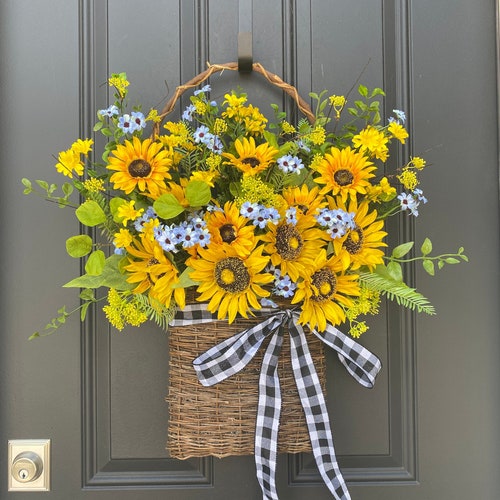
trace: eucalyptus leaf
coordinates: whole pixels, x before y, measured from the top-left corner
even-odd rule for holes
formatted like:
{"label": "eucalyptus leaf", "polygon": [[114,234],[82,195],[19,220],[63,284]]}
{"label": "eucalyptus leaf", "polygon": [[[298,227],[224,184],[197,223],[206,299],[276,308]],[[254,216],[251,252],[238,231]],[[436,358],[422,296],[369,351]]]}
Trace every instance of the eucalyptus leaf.
{"label": "eucalyptus leaf", "polygon": [[186,197],[191,207],[200,207],[209,203],[211,198],[211,194],[210,187],[206,182],[202,181],[190,181],[186,187]]}
{"label": "eucalyptus leaf", "polygon": [[80,258],[84,256],[89,254],[92,250],[93,242],[91,237],[87,235],[79,235],[68,238],[66,242],[66,250],[69,255],[74,258]]}
{"label": "eucalyptus leaf", "polygon": [[423,256],[429,255],[432,251],[432,243],[430,239],[426,237],[421,247],[421,252]]}
{"label": "eucalyptus leaf", "polygon": [[414,245],[413,241],[405,243],[404,243],[394,248],[392,252],[392,256],[395,258],[400,258],[404,256],[412,249]]}
{"label": "eucalyptus leaf", "polygon": [[435,268],[434,263],[432,260],[426,259],[422,262],[424,270],[430,275],[433,276],[435,275]]}
{"label": "eucalyptus leaf", "polygon": [[106,221],[106,216],[103,210],[98,203],[92,200],[88,200],[83,203],[76,209],[75,213],[79,221],[83,224],[87,226],[92,227],[99,225]]}
{"label": "eucalyptus leaf", "polygon": [[387,264],[387,269],[388,273],[392,279],[396,281],[401,282],[403,281],[403,276],[402,269],[401,265],[397,262],[392,261]]}
{"label": "eucalyptus leaf", "polygon": [[185,210],[174,195],[170,193],[166,193],[162,195],[154,202],[153,207],[158,216],[164,219],[170,219],[175,217],[181,213]]}
{"label": "eucalyptus leaf", "polygon": [[101,275],[103,270],[106,258],[104,252],[101,250],[97,250],[92,252],[89,257],[85,265],[85,270],[88,275],[97,276]]}

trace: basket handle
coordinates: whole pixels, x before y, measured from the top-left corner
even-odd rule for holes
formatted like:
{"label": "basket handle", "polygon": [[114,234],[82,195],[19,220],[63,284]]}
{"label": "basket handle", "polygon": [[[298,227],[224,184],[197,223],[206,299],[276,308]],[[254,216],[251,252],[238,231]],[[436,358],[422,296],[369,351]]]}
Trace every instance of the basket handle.
{"label": "basket handle", "polygon": [[[238,71],[238,62],[230,62],[222,64],[208,64],[208,68],[184,84],[177,87],[174,94],[165,105],[160,114],[161,120],[154,125],[153,132],[153,137],[159,134],[160,125],[168,114],[172,112],[176,103],[184,92],[197,86],[209,78],[212,74],[225,71],[225,70]],[[292,97],[300,111],[304,114],[311,124],[314,124],[316,118],[309,105],[298,93],[295,87],[285,82],[278,76],[269,72],[259,63],[252,63],[252,70],[263,75],[270,83],[283,90],[287,94]]]}

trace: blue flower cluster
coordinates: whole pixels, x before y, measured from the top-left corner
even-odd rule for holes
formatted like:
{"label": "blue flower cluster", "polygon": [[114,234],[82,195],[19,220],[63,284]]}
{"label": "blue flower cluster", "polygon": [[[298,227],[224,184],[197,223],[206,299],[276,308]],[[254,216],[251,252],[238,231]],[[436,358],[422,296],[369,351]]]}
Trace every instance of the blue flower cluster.
{"label": "blue flower cluster", "polygon": [[408,193],[404,192],[397,197],[400,202],[401,209],[404,211],[409,210],[409,215],[413,215],[416,217],[419,215],[418,208],[421,202],[425,204],[428,201],[424,195],[422,190],[417,188],[418,189],[414,189],[412,193]]}
{"label": "blue flower cluster", "polygon": [[304,167],[303,162],[296,156],[286,155],[277,159],[277,163],[279,168],[285,173],[298,174]]}
{"label": "blue flower cluster", "polygon": [[274,273],[275,278],[274,285],[273,293],[278,296],[281,296],[285,298],[289,298],[293,297],[297,285],[291,280],[290,276],[286,275],[281,275],[281,271],[277,268]]}
{"label": "blue flower cluster", "polygon": [[[143,113],[139,111],[134,111],[129,114],[124,114],[118,118],[118,127],[125,133],[132,133],[138,130],[143,130],[146,126],[146,121],[145,117]],[[112,105],[106,109],[99,110],[98,113],[99,115],[104,116],[111,118],[119,114],[119,110],[116,105]]]}
{"label": "blue flower cluster", "polygon": [[357,227],[354,220],[355,212],[347,212],[341,209],[333,209],[321,208],[315,217],[316,221],[322,226],[328,228],[327,232],[332,239],[338,238],[344,236],[348,230],[353,230]]}
{"label": "blue flower cluster", "polygon": [[195,142],[204,144],[208,149],[217,154],[221,154],[223,150],[223,146],[222,142],[218,136],[210,133],[208,127],[202,125],[197,128],[193,135]]}
{"label": "blue flower cluster", "polygon": [[194,214],[187,220],[178,225],[161,225],[155,228],[154,232],[156,240],[165,251],[176,253],[180,247],[185,249],[190,248],[198,244],[202,247],[208,246],[210,239],[210,235],[204,219],[198,214]]}
{"label": "blue flower cluster", "polygon": [[266,207],[263,205],[256,203],[246,202],[242,204],[240,210],[240,214],[245,217],[251,220],[255,226],[263,229],[267,226],[268,222],[275,224],[277,224],[280,218],[278,210],[273,207]]}

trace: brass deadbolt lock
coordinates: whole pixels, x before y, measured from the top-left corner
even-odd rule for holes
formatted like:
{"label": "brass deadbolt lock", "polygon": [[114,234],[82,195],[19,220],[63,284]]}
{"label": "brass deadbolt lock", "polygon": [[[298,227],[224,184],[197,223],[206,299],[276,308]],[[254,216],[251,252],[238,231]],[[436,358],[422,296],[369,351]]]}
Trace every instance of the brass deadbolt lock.
{"label": "brass deadbolt lock", "polygon": [[30,451],[26,451],[18,454],[13,461],[11,471],[13,478],[17,481],[23,483],[28,483],[34,481],[39,478],[43,470],[43,461],[39,455]]}

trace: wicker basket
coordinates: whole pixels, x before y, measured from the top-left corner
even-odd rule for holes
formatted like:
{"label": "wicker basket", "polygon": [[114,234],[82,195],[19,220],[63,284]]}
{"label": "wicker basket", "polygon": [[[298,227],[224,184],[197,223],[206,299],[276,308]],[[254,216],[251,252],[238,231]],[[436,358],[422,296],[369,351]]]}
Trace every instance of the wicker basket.
{"label": "wicker basket", "polygon": [[[264,345],[245,369],[213,387],[205,387],[200,384],[192,365],[193,359],[216,344],[237,333],[256,324],[262,319],[239,319],[232,324],[222,321],[199,325],[169,328],[170,357],[169,370],[169,394],[167,398],[170,411],[167,448],[171,457],[181,459],[204,456],[224,457],[234,455],[246,455],[253,454],[260,367],[265,349]],[[312,451],[303,411],[297,391],[291,366],[289,338],[286,333],[278,367],[282,396],[282,408],[278,447],[279,453],[295,453]],[[326,375],[323,348],[320,340],[312,335],[308,337],[308,344],[324,392]]]}
{"label": "wicker basket", "polygon": [[[205,387],[200,384],[192,364],[194,359],[213,346],[239,332],[258,323],[261,318],[240,319],[229,325],[224,321],[216,321],[206,324],[169,328],[170,352],[168,402],[170,411],[167,448],[171,457],[181,459],[192,457],[211,456],[221,457],[253,454],[260,368],[265,349],[264,345],[245,369],[213,387]],[[281,420],[277,451],[285,453],[312,451],[304,415],[291,367],[289,337],[285,334],[278,368],[282,395]],[[213,74],[218,72],[239,70],[236,62],[213,65],[183,85],[177,87],[173,96],[165,105],[160,115],[161,119],[153,130],[153,137],[159,133],[161,123],[172,110],[184,92],[201,84]],[[315,117],[308,103],[302,99],[295,88],[257,63],[253,63],[252,70],[260,74],[270,83],[279,88],[293,99],[299,111],[313,124]],[[307,341],[323,390],[325,390],[325,366],[322,343],[312,334]]]}

